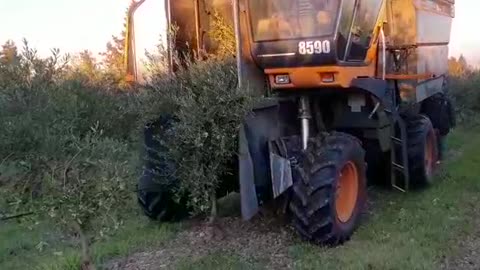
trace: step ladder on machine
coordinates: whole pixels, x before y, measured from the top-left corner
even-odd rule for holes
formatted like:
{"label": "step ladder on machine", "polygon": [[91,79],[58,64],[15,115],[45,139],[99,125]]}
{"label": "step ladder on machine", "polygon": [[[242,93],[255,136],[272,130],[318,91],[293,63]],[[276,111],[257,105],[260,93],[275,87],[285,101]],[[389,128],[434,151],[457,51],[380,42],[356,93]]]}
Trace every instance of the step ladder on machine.
{"label": "step ladder on machine", "polygon": [[[410,182],[409,175],[408,152],[408,137],[406,124],[404,120],[400,115],[398,110],[397,99],[395,95],[395,90],[391,89],[392,96],[391,99],[391,110],[387,109],[385,111],[389,117],[391,122],[390,144],[391,146],[391,165],[390,170],[392,187],[403,192],[408,191]],[[395,89],[397,86],[397,82],[395,81]]]}
{"label": "step ladder on machine", "polygon": [[408,191],[410,182],[409,172],[408,155],[408,150],[407,133],[405,121],[401,117],[396,109],[391,115],[392,127],[390,140],[391,138],[391,183],[392,187],[403,192]]}
{"label": "step ladder on machine", "polygon": [[[390,116],[391,126],[390,145],[391,143],[391,163],[390,167],[391,181],[391,186],[396,189],[402,192],[409,191],[410,181],[408,155],[408,139],[407,126],[399,111],[399,101],[400,99],[398,77],[392,76],[393,77],[387,76],[386,79],[390,88],[388,92],[389,94],[390,109],[384,111]],[[386,46],[386,49],[393,59],[395,73],[403,73],[402,71],[408,71],[408,57],[416,48],[416,46],[402,46],[398,47],[390,46]]]}

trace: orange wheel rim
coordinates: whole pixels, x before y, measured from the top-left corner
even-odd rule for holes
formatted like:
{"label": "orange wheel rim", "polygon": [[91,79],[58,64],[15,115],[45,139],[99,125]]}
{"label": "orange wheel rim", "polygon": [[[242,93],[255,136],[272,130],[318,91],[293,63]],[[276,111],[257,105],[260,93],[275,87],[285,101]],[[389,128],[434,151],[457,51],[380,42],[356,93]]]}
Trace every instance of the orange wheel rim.
{"label": "orange wheel rim", "polygon": [[431,176],[433,169],[435,161],[436,162],[435,158],[435,154],[433,142],[433,136],[430,132],[425,145],[425,161],[424,159],[427,176]]}
{"label": "orange wheel rim", "polygon": [[335,202],[337,217],[342,223],[346,223],[351,217],[354,211],[357,202],[359,181],[358,176],[358,172],[357,168],[353,162],[349,162],[342,168],[339,180],[337,185],[336,198]]}

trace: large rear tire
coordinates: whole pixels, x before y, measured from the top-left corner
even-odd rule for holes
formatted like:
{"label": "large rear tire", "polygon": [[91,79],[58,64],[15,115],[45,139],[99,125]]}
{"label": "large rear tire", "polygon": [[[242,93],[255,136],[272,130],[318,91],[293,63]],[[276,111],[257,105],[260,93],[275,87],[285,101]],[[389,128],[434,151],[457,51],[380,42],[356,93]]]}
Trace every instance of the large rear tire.
{"label": "large rear tire", "polygon": [[332,134],[312,139],[309,143],[309,147],[300,159],[297,165],[293,166],[293,172],[294,182],[292,199],[290,203],[290,209],[293,215],[293,222],[294,226],[302,237],[317,244],[336,245],[341,244],[350,238],[359,224],[362,212],[366,203],[366,189],[367,185],[366,176],[365,152],[359,140],[354,137],[344,133],[332,133]]}
{"label": "large rear tire", "polygon": [[185,201],[175,202],[172,190],[176,181],[171,177],[174,170],[174,165],[166,156],[166,150],[164,146],[160,144],[156,136],[163,136],[170,126],[173,119],[167,115],[164,115],[156,122],[146,126],[144,131],[145,155],[143,173],[139,180],[137,187],[137,200],[145,215],[153,220],[160,221],[171,221],[183,218],[188,215],[188,210]]}
{"label": "large rear tire", "polygon": [[156,182],[154,177],[147,172],[146,171],[139,181],[137,189],[137,200],[145,215],[152,220],[166,222],[180,220],[188,216],[188,209],[185,201],[176,202],[170,189],[167,187]]}
{"label": "large rear tire", "polygon": [[423,115],[419,115],[407,120],[408,146],[408,156],[410,180],[413,187],[425,187],[433,184],[434,175],[437,167],[437,162],[439,157],[438,152],[438,147],[437,134],[429,118]]}

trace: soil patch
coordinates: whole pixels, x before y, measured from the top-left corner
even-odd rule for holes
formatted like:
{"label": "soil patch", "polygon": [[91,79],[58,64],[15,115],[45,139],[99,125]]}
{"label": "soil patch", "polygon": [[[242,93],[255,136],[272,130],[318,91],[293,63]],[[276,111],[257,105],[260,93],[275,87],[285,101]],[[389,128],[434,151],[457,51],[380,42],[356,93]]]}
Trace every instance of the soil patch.
{"label": "soil patch", "polygon": [[174,269],[179,262],[185,259],[192,260],[216,253],[228,254],[232,253],[245,259],[250,262],[264,266],[268,269],[292,269],[293,263],[288,253],[288,247],[298,240],[295,231],[277,218],[264,217],[248,222],[236,217],[227,217],[218,219],[215,225],[208,225],[204,222],[190,221],[187,229],[179,233],[175,239],[164,246],[154,251],[136,253],[122,259],[111,261],[106,265],[106,269],[113,270],[127,270]]}
{"label": "soil patch", "polygon": [[446,270],[455,270],[459,269],[466,270],[476,270],[480,269],[480,208],[473,206],[474,210],[472,214],[472,218],[474,219],[474,231],[467,235],[465,235],[463,239],[459,239],[458,244],[457,244],[460,251],[457,255],[450,258],[445,258],[442,268]]}

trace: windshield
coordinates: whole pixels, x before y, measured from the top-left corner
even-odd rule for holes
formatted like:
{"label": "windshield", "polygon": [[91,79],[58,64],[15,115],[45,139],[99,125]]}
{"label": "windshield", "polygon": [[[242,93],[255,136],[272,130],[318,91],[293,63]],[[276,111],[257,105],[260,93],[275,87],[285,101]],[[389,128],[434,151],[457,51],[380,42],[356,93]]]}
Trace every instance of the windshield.
{"label": "windshield", "polygon": [[254,41],[262,41],[301,38],[308,38],[334,34],[336,24],[340,0],[249,0],[249,9]]}

